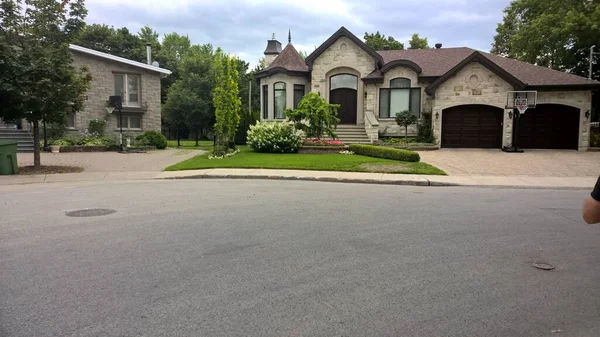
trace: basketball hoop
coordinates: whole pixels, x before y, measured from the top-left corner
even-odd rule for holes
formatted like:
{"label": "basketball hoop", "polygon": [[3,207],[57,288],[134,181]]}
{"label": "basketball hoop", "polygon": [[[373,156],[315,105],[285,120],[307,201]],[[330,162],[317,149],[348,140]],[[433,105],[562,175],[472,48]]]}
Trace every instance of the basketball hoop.
{"label": "basketball hoop", "polygon": [[528,100],[527,98],[523,98],[519,96],[515,99],[514,107],[518,110],[521,115],[524,114],[529,107],[528,104]]}
{"label": "basketball hoop", "polygon": [[108,114],[112,114],[112,112],[113,112],[115,108],[113,107],[105,107],[106,111],[107,109]]}

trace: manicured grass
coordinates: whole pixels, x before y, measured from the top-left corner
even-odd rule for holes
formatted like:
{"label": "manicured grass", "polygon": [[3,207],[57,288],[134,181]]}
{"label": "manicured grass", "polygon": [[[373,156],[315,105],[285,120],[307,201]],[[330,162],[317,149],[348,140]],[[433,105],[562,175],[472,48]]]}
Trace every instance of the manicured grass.
{"label": "manicured grass", "polygon": [[414,163],[375,158],[357,155],[327,154],[281,154],[257,153],[244,146],[240,146],[241,153],[229,158],[208,160],[208,154],[197,156],[166,168],[167,171],[171,171],[216,168],[257,168],[280,169],[316,170],[331,171],[370,172],[435,175],[446,175],[443,171],[431,165],[419,162]]}
{"label": "manicured grass", "polygon": [[[213,141],[203,140],[199,141],[199,146],[195,146],[196,141],[190,140],[181,140],[180,142],[181,146],[178,148],[183,149],[189,149],[204,150],[208,150],[206,151],[212,150],[213,146]],[[168,140],[168,147],[171,148],[177,148],[177,140]]]}

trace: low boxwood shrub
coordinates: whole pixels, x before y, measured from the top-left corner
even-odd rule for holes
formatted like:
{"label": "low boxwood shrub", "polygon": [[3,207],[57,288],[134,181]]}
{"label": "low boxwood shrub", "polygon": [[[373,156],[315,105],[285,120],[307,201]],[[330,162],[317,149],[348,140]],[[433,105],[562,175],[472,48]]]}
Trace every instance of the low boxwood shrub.
{"label": "low boxwood shrub", "polygon": [[275,122],[271,123],[261,122],[251,126],[247,134],[247,144],[253,149],[258,152],[283,153],[292,153],[297,152],[300,145],[302,144],[303,132],[295,129],[293,125],[286,121],[282,122]]}
{"label": "low boxwood shrub", "polygon": [[167,140],[165,136],[161,133],[157,131],[147,131],[142,134],[136,137],[136,144],[150,146],[154,146],[158,149],[165,149],[167,146]]}
{"label": "low boxwood shrub", "polygon": [[418,153],[413,151],[406,150],[387,147],[370,145],[353,144],[349,146],[349,150],[356,154],[379,158],[387,159],[410,162],[420,162],[420,157]]}

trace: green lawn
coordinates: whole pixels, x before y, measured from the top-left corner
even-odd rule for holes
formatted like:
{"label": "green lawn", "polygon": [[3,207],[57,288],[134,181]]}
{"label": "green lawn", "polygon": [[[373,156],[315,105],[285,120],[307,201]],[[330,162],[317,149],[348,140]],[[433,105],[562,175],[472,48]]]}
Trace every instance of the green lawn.
{"label": "green lawn", "polygon": [[[204,150],[208,150],[206,151],[212,150],[213,146],[213,141],[203,140],[199,141],[199,146],[195,146],[196,141],[190,140],[181,140],[180,142],[181,146],[178,148],[183,149],[189,149]],[[168,147],[173,148],[177,148],[177,140],[168,140]]]}
{"label": "green lawn", "polygon": [[328,154],[281,154],[257,153],[245,146],[240,146],[241,153],[229,158],[208,160],[208,154],[197,156],[166,168],[167,171],[171,171],[214,168],[258,168],[281,169],[317,170],[330,171],[377,172],[434,175],[446,175],[443,171],[431,165],[424,163],[403,162],[356,155]]}

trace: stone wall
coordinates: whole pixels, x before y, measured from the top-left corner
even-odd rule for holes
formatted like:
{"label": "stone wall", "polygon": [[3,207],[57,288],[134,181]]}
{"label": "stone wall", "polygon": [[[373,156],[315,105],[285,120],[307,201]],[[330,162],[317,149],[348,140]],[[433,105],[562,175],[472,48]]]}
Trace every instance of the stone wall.
{"label": "stone wall", "polygon": [[329,101],[329,78],[334,75],[342,73],[350,73],[358,76],[357,105],[357,124],[364,124],[364,110],[373,109],[373,96],[367,90],[367,100],[364,99],[365,87],[363,83],[360,79],[373,71],[375,67],[375,60],[366,52],[345,36],[342,36],[320,55],[315,59],[313,63],[311,83],[311,90],[318,93],[327,100]]}
{"label": "stone wall", "polygon": [[[466,66],[454,76],[437,88],[432,110],[433,118],[434,134],[439,144],[441,137],[441,126],[443,110],[457,105],[476,104],[488,105],[504,109],[506,102],[506,91],[512,91],[513,87],[484,66],[474,61]],[[504,121],[503,125],[504,129],[503,146],[507,146],[511,144],[512,130],[512,122],[508,116],[508,109],[504,114]],[[434,116],[438,114],[438,119]]]}
{"label": "stone wall", "polygon": [[[294,97],[294,84],[305,85],[305,93],[310,92],[310,82],[308,78],[299,76],[292,76],[282,73],[278,73],[268,77],[261,78],[260,83],[260,94],[261,110],[260,120],[274,120],[274,89],[273,85],[278,82],[284,82],[286,85],[286,108],[293,109]],[[268,85],[268,119],[263,118],[263,85]]]}
{"label": "stone wall", "polygon": [[118,133],[117,126],[118,114],[116,110],[109,116],[105,108],[109,96],[114,95],[114,73],[124,73],[140,75],[141,97],[142,106],[147,107],[138,112],[134,112],[130,114],[137,114],[142,116],[142,130],[127,130],[127,134],[133,135],[150,130],[161,131],[160,73],[155,72],[102,58],[73,51],[73,66],[87,66],[92,76],[91,87],[87,94],[87,98],[84,109],[76,114],[75,123],[75,131],[82,131],[88,128],[89,120],[97,118],[102,119],[108,117],[107,134]]}

